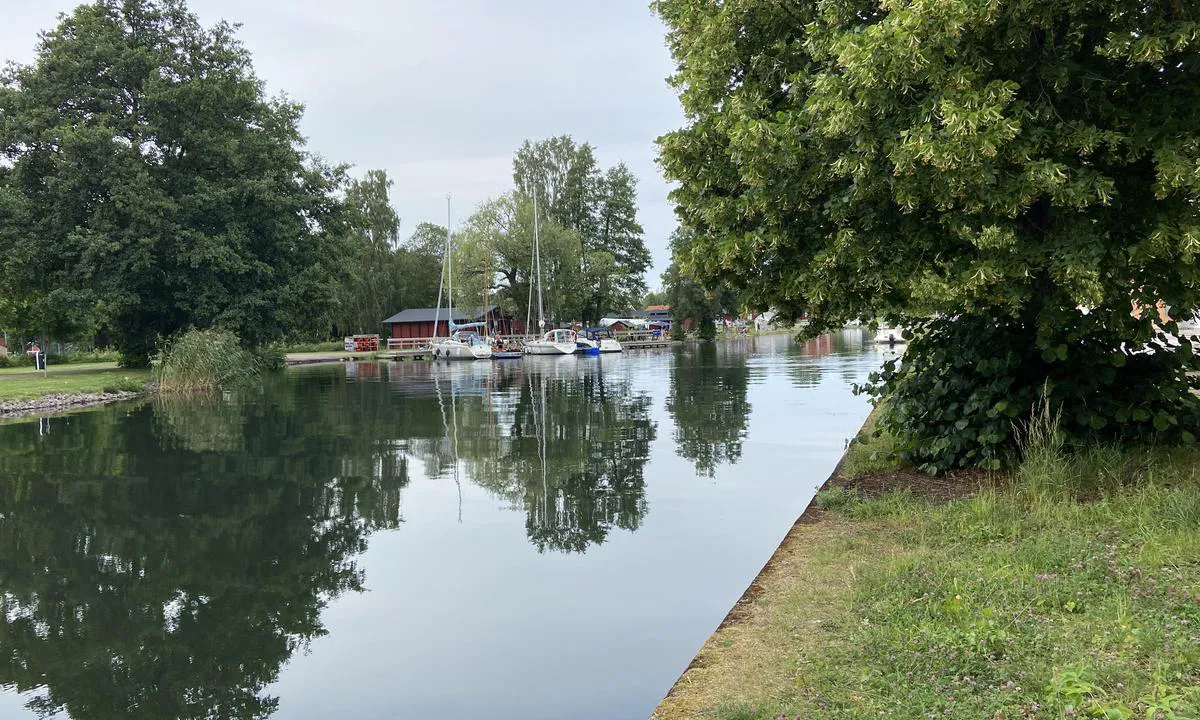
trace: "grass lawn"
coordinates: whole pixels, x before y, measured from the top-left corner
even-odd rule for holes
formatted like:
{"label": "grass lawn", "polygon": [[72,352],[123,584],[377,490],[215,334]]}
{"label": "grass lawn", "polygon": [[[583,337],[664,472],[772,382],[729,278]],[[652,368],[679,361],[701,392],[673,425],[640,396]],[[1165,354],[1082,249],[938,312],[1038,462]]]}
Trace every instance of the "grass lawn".
{"label": "grass lawn", "polygon": [[142,389],[150,379],[150,371],[146,369],[133,370],[113,367],[111,363],[104,363],[86,370],[83,365],[68,366],[58,369],[51,367],[44,379],[41,372],[30,372],[25,368],[0,370],[0,401],[28,401],[50,394],[87,393],[114,390],[137,391]]}
{"label": "grass lawn", "polygon": [[872,447],[855,445],[844,467],[868,474],[834,479],[792,531],[745,598],[708,642],[653,717],[663,719],[766,720],[804,718],[1128,718],[1169,720],[1200,717],[1200,452],[1193,450],[1123,452],[1101,447],[1071,457],[1050,443],[1031,451],[1023,467],[1009,476],[969,475],[931,481],[861,455]]}
{"label": "grass lawn", "polygon": [[[66,364],[60,365],[51,363],[48,367],[48,374],[53,375],[112,369],[117,367],[116,362],[90,362],[86,363]],[[31,366],[7,368],[0,369],[0,382],[10,377],[37,373],[41,374],[41,370],[36,370]]]}

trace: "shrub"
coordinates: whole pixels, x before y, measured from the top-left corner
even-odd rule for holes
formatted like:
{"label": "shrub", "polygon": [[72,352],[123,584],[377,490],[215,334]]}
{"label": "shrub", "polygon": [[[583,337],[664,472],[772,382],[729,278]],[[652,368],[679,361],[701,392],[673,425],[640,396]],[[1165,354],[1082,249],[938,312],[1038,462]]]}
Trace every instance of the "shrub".
{"label": "shrub", "polygon": [[162,392],[202,392],[214,390],[258,373],[262,370],[263,361],[253,353],[243,347],[237,335],[230,331],[221,329],[189,330],[177,338],[164,350],[159,353],[155,375]]}
{"label": "shrub", "polygon": [[0,368],[10,368],[32,366],[32,356],[21,354],[9,354],[7,355],[0,355]]}
{"label": "shrub", "polygon": [[[344,350],[344,345],[342,340],[330,340],[324,341],[305,343],[287,344],[279,350],[283,353],[320,352],[340,352]],[[381,343],[386,343],[385,339],[381,337]]]}
{"label": "shrub", "polygon": [[1095,442],[1146,443],[1193,442],[1200,431],[1200,399],[1190,391],[1198,384],[1187,371],[1200,368],[1188,342],[1173,348],[1164,332],[1147,339],[1144,347],[1130,349],[1099,320],[1078,312],[1062,318],[1054,337],[1029,337],[1028,325],[1004,318],[965,315],[932,320],[917,327],[901,362],[889,361],[864,389],[882,405],[876,429],[895,436],[897,454],[927,473],[968,466],[996,469],[1012,465],[1020,456],[1017,430],[1020,418],[1030,418],[1044,400],[1057,416],[1064,442],[1073,446]]}

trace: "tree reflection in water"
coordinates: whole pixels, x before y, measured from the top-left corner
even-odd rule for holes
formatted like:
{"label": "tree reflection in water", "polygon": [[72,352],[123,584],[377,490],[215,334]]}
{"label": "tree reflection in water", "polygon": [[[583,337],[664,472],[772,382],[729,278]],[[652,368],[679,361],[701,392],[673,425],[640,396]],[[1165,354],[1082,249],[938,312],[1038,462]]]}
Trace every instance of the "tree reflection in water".
{"label": "tree reflection in water", "polygon": [[231,398],[115,407],[49,421],[50,434],[40,437],[37,424],[0,425],[0,667],[0,685],[22,692],[36,691],[27,706],[41,717],[64,711],[74,718],[261,718],[271,715],[279,701],[262,693],[294,650],[324,633],[319,613],[334,596],[362,587],[363,577],[354,560],[372,531],[399,525],[400,491],[407,482],[407,467],[379,441],[393,414],[385,403],[365,403],[354,416],[342,411],[355,389],[346,385],[327,385],[302,393],[272,393],[247,404]]}
{"label": "tree reflection in water", "polygon": [[492,372],[479,373],[472,367],[454,363],[433,366],[435,388],[447,402],[437,410],[448,422],[443,439],[414,439],[406,442],[406,449],[444,475],[454,476],[453,468],[461,467],[462,476],[489,490],[526,513],[526,533],[537,549],[579,552],[604,541],[613,527],[636,531],[646,513],[644,468],[656,428],[649,416],[650,396],[632,391],[628,381],[609,379],[599,364],[595,372],[586,371],[575,358],[548,358],[495,366]]}
{"label": "tree reflection in water", "polygon": [[667,408],[675,423],[676,454],[692,463],[699,474],[712,478],[721,464],[736,464],[741,454],[751,408],[746,396],[751,369],[745,363],[745,343],[706,343],[676,347],[671,368]]}
{"label": "tree reflection in water", "polygon": [[[647,512],[643,471],[655,433],[649,397],[570,358],[561,362],[401,369],[403,392],[377,382],[347,382],[326,372],[288,373],[268,379],[265,387],[232,395],[122,405],[43,422],[0,425],[0,660],[0,687],[30,694],[29,708],[43,716],[64,712],[73,718],[265,718],[275,711],[279,700],[264,693],[292,653],[324,633],[320,613],[338,594],[363,589],[364,575],[355,562],[371,532],[400,526],[402,489],[409,483],[410,463],[423,464],[427,475],[477,483],[525,513],[527,538],[541,551],[580,552],[605,541],[613,527],[635,531]],[[352,368],[360,380],[366,367]]]}

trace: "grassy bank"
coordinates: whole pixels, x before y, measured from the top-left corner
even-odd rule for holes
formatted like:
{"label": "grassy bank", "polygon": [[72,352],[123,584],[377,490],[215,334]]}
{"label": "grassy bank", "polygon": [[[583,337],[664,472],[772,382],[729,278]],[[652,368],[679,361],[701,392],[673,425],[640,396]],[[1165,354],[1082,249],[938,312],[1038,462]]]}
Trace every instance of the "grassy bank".
{"label": "grassy bank", "polygon": [[823,717],[866,718],[1198,718],[1200,708],[1200,451],[1124,453],[1100,448],[1072,458],[1045,442],[1014,475],[928,480],[870,459],[871,446],[855,446],[843,469],[787,537],[778,552],[722,628],[712,636],[653,717],[734,720]]}
{"label": "grassy bank", "polygon": [[47,395],[89,393],[119,390],[124,391],[141,391],[150,379],[150,371],[118,368],[102,363],[100,367],[83,368],[75,367],[57,369],[51,368],[44,378],[41,372],[28,372],[23,369],[0,370],[0,402],[11,401],[31,401]]}

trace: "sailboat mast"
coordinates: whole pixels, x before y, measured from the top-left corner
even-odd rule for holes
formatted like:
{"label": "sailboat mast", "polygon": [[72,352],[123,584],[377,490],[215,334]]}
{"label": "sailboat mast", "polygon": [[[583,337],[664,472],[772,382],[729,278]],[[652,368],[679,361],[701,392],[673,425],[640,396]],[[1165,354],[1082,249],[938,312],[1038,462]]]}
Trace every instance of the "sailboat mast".
{"label": "sailboat mast", "polygon": [[542,289],[542,283],[540,253],[539,221],[538,202],[538,192],[535,187],[534,198],[534,248],[536,267],[538,304],[539,312],[539,329],[544,330],[545,324]]}
{"label": "sailboat mast", "polygon": [[447,230],[446,253],[447,281],[448,288],[447,292],[448,312],[448,336],[453,335],[452,331],[454,323],[453,316],[453,276],[451,230],[451,195],[447,194],[446,198],[447,202]]}

